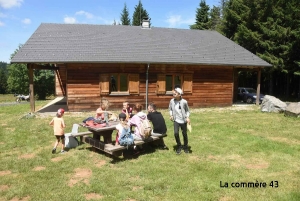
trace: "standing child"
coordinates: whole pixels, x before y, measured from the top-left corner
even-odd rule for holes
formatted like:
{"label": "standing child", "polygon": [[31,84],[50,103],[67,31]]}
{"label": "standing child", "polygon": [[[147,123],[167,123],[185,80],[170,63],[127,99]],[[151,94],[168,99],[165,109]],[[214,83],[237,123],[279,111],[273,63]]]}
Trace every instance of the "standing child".
{"label": "standing child", "polygon": [[54,154],[56,151],[56,149],[61,139],[62,143],[61,153],[65,153],[64,149],[65,143],[64,128],[66,127],[64,121],[62,117],[63,117],[64,113],[64,109],[60,108],[57,112],[56,117],[53,118],[49,124],[49,125],[53,126],[54,132],[55,138],[56,136],[56,141],[52,150],[52,154]]}

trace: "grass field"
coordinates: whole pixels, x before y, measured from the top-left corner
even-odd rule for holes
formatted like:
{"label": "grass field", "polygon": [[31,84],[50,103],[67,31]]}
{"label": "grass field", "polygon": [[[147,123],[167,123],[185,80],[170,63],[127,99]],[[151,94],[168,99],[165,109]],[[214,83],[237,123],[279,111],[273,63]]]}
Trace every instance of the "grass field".
{"label": "grass field", "polygon": [[[249,200],[273,200],[283,201],[300,200],[300,119],[286,117],[282,114],[268,113],[262,113],[257,106],[219,108],[191,109],[192,133],[188,133],[191,153],[187,154],[176,155],[173,149],[175,145],[172,124],[168,119],[167,110],[161,110],[165,116],[168,128],[168,136],[164,141],[171,150],[160,150],[149,146],[145,147],[146,151],[138,156],[118,159],[109,157],[100,152],[94,152],[89,145],[83,144],[76,148],[70,150],[65,154],[51,154],[51,150],[55,140],[52,129],[48,124],[53,116],[37,114],[36,118],[20,119],[30,111],[29,103],[0,106],[0,200],[27,201],[62,200],[66,201],[83,200],[120,200],[141,201],[214,200],[226,201]],[[66,112],[64,118],[67,125],[66,132],[71,131],[72,124],[80,122],[93,113],[72,113]],[[35,101],[37,109],[45,105],[48,101]],[[0,103],[10,101],[10,97],[0,96]]]}

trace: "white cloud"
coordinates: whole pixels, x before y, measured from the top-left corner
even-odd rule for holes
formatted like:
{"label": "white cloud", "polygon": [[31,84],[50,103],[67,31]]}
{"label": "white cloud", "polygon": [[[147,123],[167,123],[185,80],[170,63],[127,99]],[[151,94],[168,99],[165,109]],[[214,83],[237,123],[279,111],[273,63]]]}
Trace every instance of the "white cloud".
{"label": "white cloud", "polygon": [[26,18],[22,20],[22,23],[27,24],[31,24],[31,20],[28,18]]}
{"label": "white cloud", "polygon": [[181,15],[169,15],[165,21],[168,23],[170,28],[174,28],[179,27],[182,25],[190,25],[194,23],[194,19],[190,18],[192,19],[182,19]]}
{"label": "white cloud", "polygon": [[4,23],[0,21],[0,27],[2,26],[6,26],[5,25]]}
{"label": "white cloud", "polygon": [[65,18],[64,16],[64,23],[71,24],[75,24],[76,22],[76,18],[72,17],[70,17],[66,16]]}
{"label": "white cloud", "polygon": [[81,10],[81,11],[76,12],[75,15],[85,15],[86,18],[91,19],[94,17],[93,14],[86,12]]}
{"label": "white cloud", "polygon": [[20,7],[23,1],[24,0],[0,0],[0,6],[5,9],[8,9],[16,6],[19,7]]}
{"label": "white cloud", "polygon": [[7,16],[8,15],[4,15],[6,14],[0,12],[0,18],[6,18]]}

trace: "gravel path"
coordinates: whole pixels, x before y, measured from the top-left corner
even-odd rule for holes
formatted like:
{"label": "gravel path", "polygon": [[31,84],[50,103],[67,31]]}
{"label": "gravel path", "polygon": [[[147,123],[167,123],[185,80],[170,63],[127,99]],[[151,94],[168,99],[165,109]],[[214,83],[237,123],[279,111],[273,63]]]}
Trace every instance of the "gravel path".
{"label": "gravel path", "polygon": [[8,106],[18,104],[29,104],[29,102],[25,101],[23,101],[19,103],[17,102],[8,102],[0,103],[0,107],[3,106]]}

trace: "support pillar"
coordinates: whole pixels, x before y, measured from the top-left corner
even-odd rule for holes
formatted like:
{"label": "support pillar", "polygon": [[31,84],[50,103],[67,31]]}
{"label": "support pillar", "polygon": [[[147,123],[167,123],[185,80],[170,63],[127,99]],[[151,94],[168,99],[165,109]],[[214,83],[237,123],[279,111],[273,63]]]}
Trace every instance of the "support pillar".
{"label": "support pillar", "polygon": [[30,103],[31,111],[32,113],[35,112],[35,106],[34,91],[33,73],[33,64],[27,64],[27,67],[29,71],[29,87]]}
{"label": "support pillar", "polygon": [[259,105],[260,99],[260,92],[261,78],[261,68],[258,68],[257,77],[257,92],[256,97],[257,95],[256,101],[256,105]]}

